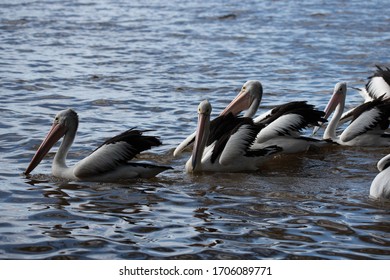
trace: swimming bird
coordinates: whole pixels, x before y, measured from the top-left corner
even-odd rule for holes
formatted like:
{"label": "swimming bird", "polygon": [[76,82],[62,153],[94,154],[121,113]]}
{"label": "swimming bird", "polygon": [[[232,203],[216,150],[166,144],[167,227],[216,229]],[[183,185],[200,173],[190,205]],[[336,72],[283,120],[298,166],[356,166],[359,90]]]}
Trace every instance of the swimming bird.
{"label": "swimming bird", "polygon": [[[305,151],[314,146],[323,146],[328,144],[327,142],[311,137],[301,135],[302,130],[311,125],[317,125],[325,120],[321,117],[324,113],[315,109],[314,106],[309,104],[305,101],[295,101],[277,106],[259,116],[254,119],[254,123],[261,123],[268,127],[260,131],[256,141],[256,148],[264,148],[275,144],[282,148],[284,153],[295,153]],[[256,113],[261,101],[263,93],[262,84],[256,80],[249,80],[243,86],[239,93],[220,114],[220,116],[232,113],[235,117],[241,112],[245,110],[244,117],[252,118]],[[174,151],[174,156],[180,154],[184,149],[192,144],[195,136],[195,132],[185,139]],[[214,125],[214,119],[210,124],[212,128]]]}
{"label": "swimming bird", "polygon": [[[234,116],[237,116],[241,112],[246,110],[244,117],[253,117],[257,111],[262,98],[263,92],[262,84],[256,80],[250,80],[245,82],[237,96],[233,100],[219,115],[226,115],[230,113]],[[195,132],[190,135],[177,146],[173,153],[175,157],[179,155],[186,149],[193,144],[195,138],[196,132]],[[212,128],[214,125],[214,120],[212,120],[210,124]]]}
{"label": "swimming bird", "polygon": [[[363,98],[365,103],[379,98],[386,99],[390,98],[390,69],[387,67],[383,68],[377,65],[376,66],[376,70],[373,75],[369,77],[367,82],[363,88],[355,88]],[[344,112],[339,122],[338,127],[345,123],[351,120],[354,114],[355,107],[345,112]]]}
{"label": "swimming bird", "polygon": [[334,111],[334,114],[327,126],[324,132],[323,139],[329,139],[341,145],[354,146],[390,146],[390,134],[386,134],[385,131],[389,126],[390,106],[390,102],[380,97],[362,104],[355,109],[352,121],[339,137],[336,134],[336,130],[339,121],[344,109],[347,89],[347,84],[344,82],[338,82],[335,86],[332,96],[325,109],[326,114],[324,118],[327,119]]}
{"label": "swimming bird", "polygon": [[365,102],[370,101],[376,99],[380,97],[386,99],[390,97],[390,69],[387,67],[383,68],[377,65],[376,66],[377,69],[372,76],[368,77],[369,79],[364,88],[358,89],[360,94],[364,98]]}
{"label": "swimming bird", "polygon": [[36,152],[25,172],[26,175],[30,174],[41,161],[55,143],[63,137],[62,142],[54,158],[52,166],[52,174],[57,177],[70,180],[81,181],[99,181],[103,182],[125,180],[135,178],[148,178],[153,177],[161,172],[171,168],[171,167],[131,161],[135,156],[141,152],[162,144],[158,138],[153,136],[143,136],[143,131],[130,129],[106,141],[88,156],[70,168],[66,164],[66,160],[68,152],[74,140],[79,123],[77,113],[71,109],[67,109],[60,112],[56,115],[50,131]]}
{"label": "swimming bird", "polygon": [[212,108],[208,100],[203,100],[198,107],[198,122],[192,154],[190,158],[187,162],[185,168],[188,173],[193,173],[205,171],[224,172],[235,172],[257,170],[264,161],[269,158],[268,156],[279,152],[280,148],[274,145],[260,149],[253,149],[251,146],[258,133],[264,126],[254,124],[252,119],[247,117],[238,117],[230,113],[220,116],[214,120],[214,127],[210,126],[210,116]]}
{"label": "swimming bird", "polygon": [[[262,124],[266,127],[260,130],[252,147],[258,149],[264,148],[272,145],[276,145],[282,149],[282,153],[296,153],[306,151],[312,146],[320,147],[330,144],[323,140],[301,135],[301,132],[309,126],[315,126],[324,121],[323,117],[325,113],[316,109],[313,105],[309,104],[305,101],[294,101],[279,105],[253,119],[255,124]],[[222,111],[221,116],[231,112],[236,116],[242,111],[247,110],[244,117],[254,117],[262,98],[262,89],[260,94],[258,89],[261,82],[254,80],[248,82],[243,86],[252,90],[242,90],[232,102]],[[256,100],[256,107],[252,106],[248,109],[248,100]]]}
{"label": "swimming bird", "polygon": [[383,198],[390,199],[390,168],[388,168],[390,165],[390,154],[378,161],[377,166],[378,169],[380,173],[375,177],[371,184],[370,189],[370,196],[374,198]]}

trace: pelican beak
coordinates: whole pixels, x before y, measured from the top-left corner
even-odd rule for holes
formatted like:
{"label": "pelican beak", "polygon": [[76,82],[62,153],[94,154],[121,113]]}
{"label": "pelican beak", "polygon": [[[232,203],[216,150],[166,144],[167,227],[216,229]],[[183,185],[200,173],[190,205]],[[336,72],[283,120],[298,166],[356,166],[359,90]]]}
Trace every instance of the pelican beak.
{"label": "pelican beak", "polygon": [[322,122],[320,126],[315,126],[312,133],[311,132],[311,137],[313,137],[318,131],[322,126],[323,124]]}
{"label": "pelican beak", "polygon": [[239,93],[231,102],[220,114],[221,115],[226,115],[231,112],[234,116],[238,115],[241,112],[248,109],[251,105],[253,101],[253,100],[252,96],[248,90],[242,89]]}
{"label": "pelican beak", "polygon": [[334,92],[326,107],[324,111],[325,113],[325,114],[324,118],[327,119],[335,110],[338,104],[340,104],[342,96],[336,92]]}
{"label": "pelican beak", "polygon": [[206,125],[209,120],[209,115],[203,113],[199,113],[198,118],[197,132],[196,134],[195,141],[192,154],[192,170],[195,171],[198,164],[201,160],[203,153],[204,148],[206,144],[207,138],[207,133],[205,133],[206,129]]}
{"label": "pelican beak", "polygon": [[64,135],[66,131],[66,127],[57,123],[53,123],[53,124],[49,132],[46,137],[41,144],[32,159],[30,163],[25,172],[27,176],[41,161],[44,157],[50,150],[55,143]]}
{"label": "pelican beak", "polygon": [[[327,105],[324,111],[325,113],[324,119],[328,119],[330,115],[334,112],[338,104],[341,102],[342,98],[341,94],[340,94],[336,91],[334,91],[332,96]],[[318,131],[321,128],[322,124],[319,126],[314,127],[313,131],[311,135],[312,136],[314,136]]]}

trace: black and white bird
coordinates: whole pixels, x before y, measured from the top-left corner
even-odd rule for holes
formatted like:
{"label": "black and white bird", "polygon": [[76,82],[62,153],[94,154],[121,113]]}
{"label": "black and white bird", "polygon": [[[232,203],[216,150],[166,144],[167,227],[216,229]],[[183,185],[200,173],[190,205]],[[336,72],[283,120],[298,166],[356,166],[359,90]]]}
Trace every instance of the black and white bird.
{"label": "black and white bird", "polygon": [[192,154],[190,158],[187,162],[185,168],[188,173],[195,173],[204,171],[223,172],[236,172],[257,170],[271,155],[280,151],[281,149],[274,145],[259,149],[255,149],[251,147],[258,133],[265,126],[254,124],[252,119],[247,117],[237,117],[230,113],[219,116],[214,121],[213,128],[210,124],[210,116],[212,108],[208,101],[204,100],[199,104],[198,111],[198,122]]}
{"label": "black and white bird", "polygon": [[389,169],[390,163],[390,154],[378,161],[377,166],[378,169],[380,173],[375,177],[371,184],[370,191],[370,196],[377,199],[381,198],[390,199],[390,167]]}
{"label": "black and white bird", "polygon": [[153,177],[161,172],[171,168],[171,167],[131,161],[138,154],[155,146],[158,146],[162,144],[158,138],[153,136],[144,136],[142,131],[133,129],[128,130],[106,141],[88,156],[69,168],[66,164],[66,160],[68,152],[74,140],[79,123],[77,113],[71,109],[67,109],[58,113],[55,117],[52,127],[33,157],[28,167],[25,172],[26,175],[30,174],[50,150],[54,144],[63,137],[62,142],[54,158],[52,166],[52,174],[57,177],[70,180],[81,181],[97,181],[101,182],[126,180],[136,178],[148,178]]}
{"label": "black and white bird", "polygon": [[[368,80],[364,87],[360,88],[355,88],[364,99],[364,103],[372,101],[379,98],[386,99],[390,98],[390,69],[387,67],[381,67],[376,64],[376,70],[372,76],[368,77]],[[345,112],[344,112],[340,119],[338,126],[340,126],[345,123],[351,120],[354,114],[355,107]]]}
{"label": "black and white bird", "polygon": [[[237,116],[240,112],[245,111],[244,117],[250,118],[254,116],[257,111],[261,101],[263,93],[262,85],[259,81],[255,80],[248,80],[242,87],[239,93],[234,99],[219,115],[226,115],[230,113],[234,116]],[[173,153],[174,157],[179,155],[193,144],[195,138],[196,132],[194,132],[190,135],[177,146]],[[214,120],[212,120],[210,124],[212,128],[214,125]]]}
{"label": "black and white bird", "polygon": [[389,127],[390,107],[390,101],[380,97],[362,104],[355,109],[354,109],[351,122],[340,135],[336,135],[336,130],[339,124],[339,121],[344,110],[347,88],[347,84],[344,82],[338,82],[335,86],[332,96],[325,109],[325,116],[326,120],[334,111],[332,118],[329,122],[324,132],[323,139],[329,139],[341,145],[352,146],[390,146],[390,134],[385,133],[385,130]]}
{"label": "black and white bird", "polygon": [[[305,101],[295,101],[279,105],[264,113],[254,119],[254,123],[264,124],[265,128],[261,130],[255,141],[255,148],[264,148],[272,145],[276,145],[283,149],[283,153],[294,153],[306,151],[313,146],[323,146],[329,144],[325,141],[307,136],[302,136],[301,132],[309,126],[314,126],[325,121],[322,117],[324,113],[320,111],[316,110],[314,106],[309,104]],[[248,117],[252,118],[255,114],[260,104],[262,98],[263,92],[262,86],[260,82],[256,80],[250,80],[245,83],[239,93],[221,113],[220,116],[231,113],[236,117],[240,112],[245,111],[244,117]],[[174,151],[174,157],[179,154],[194,141],[195,132],[182,142]],[[214,127],[214,119],[209,126]]]}
{"label": "black and white bird", "polygon": [[[314,146],[319,147],[330,144],[320,139],[302,135],[303,130],[311,126],[316,126],[326,121],[323,117],[325,113],[316,109],[313,105],[309,104],[305,101],[294,101],[278,105],[253,119],[254,123],[264,125],[264,128],[259,132],[253,145],[253,148],[259,149],[267,147],[271,145],[276,145],[281,148],[283,153],[294,153],[303,152]],[[241,100],[255,99],[259,99],[258,104],[260,104],[262,95],[253,94],[254,91],[241,91],[237,97],[229,104],[221,114],[222,115],[228,112],[232,112],[237,115],[240,111],[247,109],[241,104],[246,104]],[[255,112],[252,107],[245,114],[253,116]],[[261,83],[257,81],[249,81],[247,86],[251,88],[254,83]]]}
{"label": "black and white bird", "polygon": [[377,65],[376,66],[376,70],[374,74],[367,79],[369,79],[364,88],[358,89],[365,102],[367,102],[375,99],[380,98],[386,99],[390,97],[390,69],[387,67],[383,68]]}

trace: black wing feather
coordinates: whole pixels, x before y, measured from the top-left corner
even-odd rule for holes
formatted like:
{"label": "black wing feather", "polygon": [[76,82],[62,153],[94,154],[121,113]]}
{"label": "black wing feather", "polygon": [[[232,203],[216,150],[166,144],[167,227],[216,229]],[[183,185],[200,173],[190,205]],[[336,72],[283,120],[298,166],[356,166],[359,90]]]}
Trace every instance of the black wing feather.
{"label": "black wing feather", "polygon": [[366,83],[365,87],[368,94],[372,99],[376,98],[376,96],[374,92],[372,86],[373,86],[372,82],[373,83],[372,79],[376,77],[382,77],[387,84],[390,85],[390,70],[387,66],[384,70],[381,66],[376,65],[377,70],[376,71],[373,75],[368,77],[369,81]]}
{"label": "black wing feather", "polygon": [[326,114],[322,111],[315,109],[315,106],[311,104],[307,104],[307,101],[293,101],[277,106],[273,109],[271,114],[268,118],[264,119],[261,123],[267,124],[271,123],[283,115],[290,114],[298,114],[302,116],[304,121],[300,124],[300,128],[294,127],[299,130],[304,128],[309,125],[317,126],[326,121],[327,120],[322,117]]}
{"label": "black wing feather", "polygon": [[247,147],[249,148],[256,138],[257,135],[264,126],[263,124],[254,124],[252,118],[242,117],[235,117],[232,115],[233,119],[227,118],[222,123],[222,120],[220,124],[218,136],[215,141],[216,141],[211,157],[211,161],[213,164],[222,153],[225,148],[227,143],[232,135],[235,134],[242,125],[249,125],[249,134],[245,135],[247,143],[248,143]]}
{"label": "black wing feather", "polygon": [[107,145],[114,144],[120,142],[126,142],[128,145],[128,156],[123,162],[130,160],[135,156],[143,151],[150,149],[154,146],[159,146],[163,144],[157,137],[153,136],[146,136],[142,134],[148,130],[143,131],[132,128],[128,130],[107,140],[95,150],[95,151],[102,147],[102,146]]}

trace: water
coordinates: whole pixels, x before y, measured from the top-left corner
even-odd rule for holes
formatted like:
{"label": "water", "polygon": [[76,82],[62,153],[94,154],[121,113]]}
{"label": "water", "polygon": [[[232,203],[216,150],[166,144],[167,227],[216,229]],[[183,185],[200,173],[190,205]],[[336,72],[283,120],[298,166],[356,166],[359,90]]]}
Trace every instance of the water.
{"label": "water", "polygon": [[[377,173],[376,162],[389,152],[389,148],[341,148],[277,158],[257,173],[186,175],[184,166],[189,154],[174,159],[171,152],[181,140],[195,129],[197,104],[208,97],[216,115],[236,94],[245,80],[258,79],[263,83],[264,95],[261,110],[292,100],[307,100],[323,109],[336,82],[347,81],[351,87],[362,87],[375,69],[375,64],[389,65],[390,27],[390,4],[385,1],[223,1],[216,0],[203,1],[76,1],[3,1],[0,5],[0,84],[1,92],[0,115],[1,186],[0,193],[0,259],[390,259],[390,203],[371,200],[368,195],[370,183]],[[149,180],[138,180],[124,184],[77,183],[61,181],[50,176],[50,167],[55,148],[28,179],[22,174],[47,131],[56,112],[69,107],[77,111],[80,119],[79,131],[69,157],[69,165],[87,155],[105,139],[131,127],[154,130],[150,134],[160,135],[164,145],[152,150],[143,157],[175,168]],[[358,104],[361,100],[354,89],[349,89],[348,107]]]}

